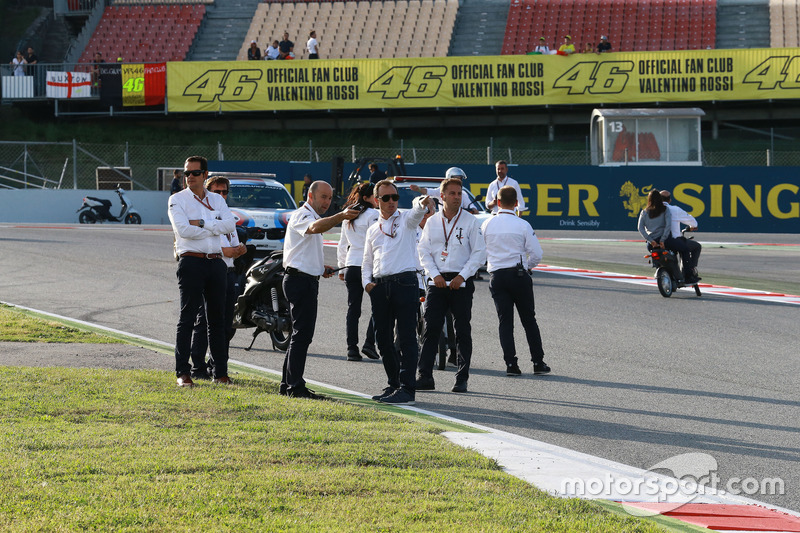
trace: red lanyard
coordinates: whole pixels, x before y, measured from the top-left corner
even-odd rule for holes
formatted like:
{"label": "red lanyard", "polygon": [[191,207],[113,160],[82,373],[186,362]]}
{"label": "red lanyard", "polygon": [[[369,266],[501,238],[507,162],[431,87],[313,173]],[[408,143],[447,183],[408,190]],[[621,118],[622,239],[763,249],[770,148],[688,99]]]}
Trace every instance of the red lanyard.
{"label": "red lanyard", "polygon": [[459,212],[453,224],[449,233],[449,235],[446,230],[445,220],[445,216],[442,211],[442,223],[443,231],[445,239],[445,250],[447,250],[450,237],[451,237],[453,232],[460,217],[462,211],[459,207]]}
{"label": "red lanyard", "polygon": [[211,207],[209,198],[207,196],[202,200],[198,197],[196,195],[193,197],[205,207],[213,212],[213,208]]}
{"label": "red lanyard", "polygon": [[[390,225],[391,229],[391,233],[387,233],[383,230],[382,223],[383,222],[379,221],[379,227],[381,232],[385,235],[391,238],[395,238],[396,234],[394,230],[393,224]],[[390,217],[389,221],[391,222],[392,220]]]}

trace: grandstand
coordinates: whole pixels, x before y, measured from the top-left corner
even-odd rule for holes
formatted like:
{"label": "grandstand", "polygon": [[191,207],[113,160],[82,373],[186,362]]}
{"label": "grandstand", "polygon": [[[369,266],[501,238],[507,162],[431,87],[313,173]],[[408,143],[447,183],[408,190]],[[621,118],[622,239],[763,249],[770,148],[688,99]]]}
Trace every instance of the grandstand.
{"label": "grandstand", "polygon": [[[470,50],[463,55],[480,55],[500,52],[505,55],[529,53],[543,36],[551,48],[557,48],[565,35],[571,35],[577,49],[582,50],[586,43],[596,45],[601,35],[607,35],[615,51],[658,51],[760,46],[758,39],[747,41],[747,33],[765,32],[772,47],[800,47],[800,0],[511,0],[506,4],[500,2],[500,17],[507,15],[502,33],[496,31],[489,40],[499,40],[496,47],[491,43],[481,52],[481,45],[469,46],[475,40],[480,41],[468,19],[474,11],[488,10],[489,3],[473,0],[317,0],[313,1],[267,0],[258,3],[251,17],[243,13],[250,26],[224,38],[234,40],[237,60],[245,60],[249,43],[254,39],[262,50],[286,31],[294,42],[296,59],[306,59],[305,43],[310,29],[316,29],[324,59],[358,58],[443,57],[451,50]],[[96,51],[111,60],[121,57],[126,61],[177,61],[193,59],[191,49],[197,41],[219,39],[218,35],[205,35],[203,31],[209,20],[206,5],[218,20],[232,9],[224,0],[115,0],[105,10],[78,62],[90,64]],[[233,60],[231,49],[226,55],[214,59]],[[769,22],[761,24],[760,14],[767,14]],[[253,9],[240,2],[238,9]]]}
{"label": "grandstand", "polygon": [[92,63],[95,52],[100,52],[104,59],[113,61],[120,57],[125,62],[146,62],[179,61],[184,60],[195,37],[205,14],[205,2],[188,3],[184,0],[180,3],[163,2],[159,3],[133,2],[119,2],[105,8],[101,20],[80,57],[78,63]]}

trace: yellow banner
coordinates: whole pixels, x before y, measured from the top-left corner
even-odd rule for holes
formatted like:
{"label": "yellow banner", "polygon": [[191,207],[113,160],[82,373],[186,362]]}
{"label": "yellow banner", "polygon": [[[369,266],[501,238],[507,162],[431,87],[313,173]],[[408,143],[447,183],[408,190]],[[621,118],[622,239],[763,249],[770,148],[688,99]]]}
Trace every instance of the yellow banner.
{"label": "yellow banner", "polygon": [[421,58],[223,62],[170,62],[167,69],[168,108],[170,112],[388,108],[464,107],[673,102],[684,101],[786,99],[800,97],[800,48],[785,49],[745,49],[594,54]]}

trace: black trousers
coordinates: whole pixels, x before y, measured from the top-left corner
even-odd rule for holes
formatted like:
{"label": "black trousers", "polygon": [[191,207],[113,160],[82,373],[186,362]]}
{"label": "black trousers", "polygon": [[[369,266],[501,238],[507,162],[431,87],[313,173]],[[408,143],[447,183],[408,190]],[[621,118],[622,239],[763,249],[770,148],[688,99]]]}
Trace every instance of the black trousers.
{"label": "black trousers", "polygon": [[[416,318],[419,305],[417,276],[415,272],[408,272],[380,280],[369,294],[371,300],[373,317],[375,322],[376,338],[388,381],[388,385],[393,388],[401,388],[414,396],[416,388],[416,378],[415,374],[418,361],[419,351],[416,336]],[[396,325],[400,348],[399,354],[394,347],[394,333]]]}
{"label": "black trousers", "polygon": [[181,257],[178,263],[177,275],[180,294],[180,313],[177,329],[175,353],[176,363],[176,375],[191,374],[190,361],[192,334],[199,306],[204,306],[207,322],[207,335],[212,357],[215,362],[214,377],[227,377],[228,352],[224,318],[227,267],[222,259],[188,257]]}
{"label": "black trousers", "polygon": [[667,249],[680,253],[682,261],[684,276],[690,274],[693,268],[697,267],[699,261],[699,257],[702,247],[698,242],[693,239],[688,239],[682,236],[680,237],[671,237],[665,240],[664,244]]}
{"label": "black trousers", "polygon": [[[358,349],[359,342],[358,335],[358,328],[362,310],[362,306],[364,291],[361,278],[361,267],[357,266],[348,266],[345,271],[344,278],[347,290],[348,306],[346,317],[346,340],[348,349]],[[374,347],[375,342],[374,324],[371,315],[366,331],[364,345]]]}
{"label": "black trousers", "polygon": [[447,312],[451,313],[453,317],[457,350],[457,364],[456,381],[468,381],[472,350],[471,323],[471,313],[474,290],[474,281],[470,278],[457,290],[428,286],[425,304],[424,321],[425,325],[422,337],[422,345],[418,368],[420,377],[431,378],[436,355],[439,349],[439,341],[445,324]]}
{"label": "black trousers", "polygon": [[[213,375],[214,365],[213,356],[207,363],[205,359],[208,346],[208,330],[205,310],[202,305],[198,311],[192,335],[191,346],[192,373],[210,371]],[[229,345],[236,331],[232,326],[233,314],[236,300],[240,292],[240,277],[234,271],[229,269],[226,275],[227,276],[224,313],[224,320],[226,335],[226,348],[229,354]]]}
{"label": "black trousers", "polygon": [[292,323],[292,333],[290,343],[284,360],[281,384],[286,387],[287,392],[304,388],[305,384],[303,377],[308,350],[314,336],[318,306],[319,280],[315,277],[304,275],[293,275],[285,274],[283,281],[283,290],[290,304],[290,315]]}
{"label": "black trousers", "polygon": [[531,354],[531,360],[535,363],[542,362],[544,355],[540,333],[535,316],[535,306],[532,280],[529,274],[517,275],[517,268],[502,269],[491,273],[489,287],[498,314],[500,342],[506,364],[511,365],[518,364],[514,339],[514,306],[516,308],[525,331]]}

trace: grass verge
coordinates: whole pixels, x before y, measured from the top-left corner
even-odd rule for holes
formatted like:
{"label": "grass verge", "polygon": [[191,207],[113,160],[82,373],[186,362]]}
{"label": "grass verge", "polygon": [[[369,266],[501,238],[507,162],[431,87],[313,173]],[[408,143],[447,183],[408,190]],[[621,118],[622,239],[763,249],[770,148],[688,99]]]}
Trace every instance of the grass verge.
{"label": "grass verge", "polygon": [[493,461],[447,442],[435,427],[346,403],[293,400],[277,395],[275,382],[245,375],[231,388],[203,384],[192,390],[165,387],[164,372],[69,369],[0,368],[0,394],[4,399],[0,428],[0,461],[12,466],[0,480],[0,530],[66,529],[163,530],[181,529],[335,531],[569,531],[658,531],[654,523],[615,514],[587,501],[552,498],[526,483],[503,473]]}
{"label": "grass verge", "polygon": [[0,304],[0,341],[33,342],[60,343],[122,343],[122,340],[103,335],[83,329],[44,319],[9,306]]}

